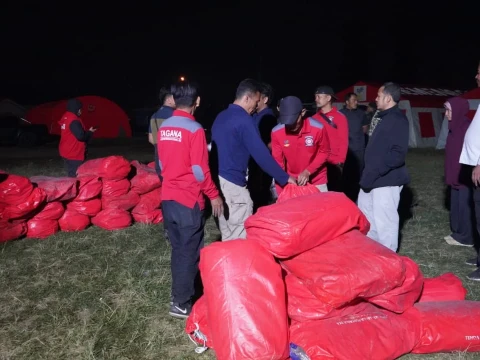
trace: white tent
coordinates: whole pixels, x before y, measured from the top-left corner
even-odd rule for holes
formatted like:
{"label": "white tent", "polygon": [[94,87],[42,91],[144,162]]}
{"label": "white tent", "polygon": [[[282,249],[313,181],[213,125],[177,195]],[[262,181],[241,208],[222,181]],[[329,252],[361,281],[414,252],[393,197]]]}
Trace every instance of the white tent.
{"label": "white tent", "polygon": [[20,118],[24,118],[27,111],[27,109],[20,105],[9,99],[3,99],[1,100],[0,101],[0,117],[10,116],[14,116]]}

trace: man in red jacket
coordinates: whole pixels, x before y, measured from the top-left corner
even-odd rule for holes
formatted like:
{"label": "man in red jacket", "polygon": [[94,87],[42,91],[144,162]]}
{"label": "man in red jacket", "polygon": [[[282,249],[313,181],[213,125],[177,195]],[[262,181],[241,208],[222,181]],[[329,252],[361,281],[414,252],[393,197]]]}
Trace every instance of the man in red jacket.
{"label": "man in red jacket", "polygon": [[86,146],[97,129],[92,127],[87,131],[80,117],[82,113],[82,103],[77,99],[70,99],[67,103],[67,111],[64,113],[59,121],[60,129],[60,136],[59,150],[60,156],[64,159],[68,177],[76,177],[76,173],[79,166],[84,162],[86,154]]}
{"label": "man in red jacket", "polygon": [[204,129],[195,119],[193,115],[200,102],[197,89],[194,85],[183,82],[172,86],[171,91],[177,107],[172,116],[162,123],[157,133],[157,147],[161,172],[163,177],[162,190],[162,208],[165,226],[169,236],[172,248],[171,257],[172,287],[172,296],[169,314],[177,318],[187,318],[191,311],[193,298],[195,294],[195,280],[198,274],[198,266],[200,255],[200,251],[204,243],[204,229],[205,221],[204,212],[205,202],[204,195],[209,198],[212,206],[213,215],[217,217],[223,214],[223,202],[212,179],[208,162],[208,152]]}

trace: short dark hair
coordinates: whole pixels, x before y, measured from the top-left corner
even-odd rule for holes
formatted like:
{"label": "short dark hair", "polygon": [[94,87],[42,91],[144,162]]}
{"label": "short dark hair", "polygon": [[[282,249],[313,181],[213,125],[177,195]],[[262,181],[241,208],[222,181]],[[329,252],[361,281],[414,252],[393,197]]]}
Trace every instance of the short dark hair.
{"label": "short dark hair", "polygon": [[261,84],[260,82],[260,91],[261,95],[268,98],[267,105],[271,105],[272,101],[273,103],[274,94],[272,86],[270,84],[262,82]]}
{"label": "short dark hair", "polygon": [[399,103],[401,96],[401,89],[399,85],[395,83],[391,82],[387,82],[383,84],[384,90],[383,89],[384,94],[390,95],[395,103]]}
{"label": "short dark hair", "polygon": [[253,95],[258,92],[260,92],[260,85],[256,80],[250,79],[249,78],[242,81],[241,81],[237,88],[236,93],[235,99],[237,100],[241,98],[246,95]]}
{"label": "short dark hair", "polygon": [[349,93],[345,95],[344,101],[347,102],[345,101],[351,100],[349,99],[353,96],[358,96],[357,94],[353,92],[349,92]]}
{"label": "short dark hair", "polygon": [[165,101],[168,96],[172,95],[170,89],[170,87],[164,86],[161,87],[159,94],[159,99],[162,105]]}
{"label": "short dark hair", "polygon": [[170,91],[174,99],[176,107],[179,108],[193,107],[199,96],[198,87],[194,84],[189,82],[183,81],[185,82],[177,82],[171,86]]}

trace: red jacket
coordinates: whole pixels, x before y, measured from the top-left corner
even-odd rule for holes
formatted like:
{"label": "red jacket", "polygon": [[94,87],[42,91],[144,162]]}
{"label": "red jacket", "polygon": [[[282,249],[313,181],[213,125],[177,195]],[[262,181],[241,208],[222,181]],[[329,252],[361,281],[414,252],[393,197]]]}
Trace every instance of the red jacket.
{"label": "red jacket", "polygon": [[79,141],[71,131],[70,128],[70,124],[74,121],[79,121],[85,131],[84,125],[79,117],[75,114],[68,111],[64,113],[59,121],[60,129],[60,137],[59,150],[60,156],[66,159],[71,160],[75,160],[84,161],[85,159],[86,143]]}
{"label": "red jacket", "polygon": [[202,210],[205,204],[204,194],[211,200],[219,197],[219,193],[212,179],[208,163],[208,152],[204,129],[195,119],[192,115],[180,110],[174,110],[173,116],[164,121],[157,132],[157,146],[161,171],[163,179],[162,188],[162,200],[172,200],[190,208],[194,207],[197,202]]}
{"label": "red jacket", "polygon": [[336,128],[328,123],[319,113],[313,115],[313,118],[323,124],[327,131],[330,142],[330,156],[327,162],[334,164],[340,164],[345,162],[348,148],[348,122],[346,118],[342,113],[338,111],[336,107],[333,107],[329,112],[324,114],[336,127]]}
{"label": "red jacket", "polygon": [[[277,125],[272,131],[271,141],[272,147],[272,156],[283,169],[291,176],[296,177],[305,170],[310,171],[310,183],[316,185],[327,184],[327,178],[326,163],[329,156],[330,146],[328,135],[324,125],[312,118],[306,118],[302,128],[298,134],[290,134],[286,132],[284,125]],[[277,192],[280,193],[281,189],[277,185]]]}

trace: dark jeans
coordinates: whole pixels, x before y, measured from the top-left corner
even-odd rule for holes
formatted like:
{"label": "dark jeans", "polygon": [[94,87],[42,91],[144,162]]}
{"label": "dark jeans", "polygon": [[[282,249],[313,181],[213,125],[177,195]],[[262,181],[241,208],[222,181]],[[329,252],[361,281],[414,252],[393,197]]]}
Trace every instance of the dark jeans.
{"label": "dark jeans", "polygon": [[79,160],[72,160],[64,159],[64,161],[68,177],[76,177],[77,170],[80,165],[82,165],[83,161]]}
{"label": "dark jeans", "polygon": [[343,179],[342,181],[343,166],[336,165],[332,164],[327,164],[328,191],[341,192],[343,191]]}
{"label": "dark jeans", "polygon": [[464,188],[456,189],[451,188],[450,219],[451,236],[457,241],[464,244],[468,244],[472,245],[474,240],[473,226],[474,220],[473,214],[472,189],[467,187]]}
{"label": "dark jeans", "polygon": [[349,149],[342,176],[343,188],[346,195],[354,202],[358,201],[357,200],[360,189],[359,183],[364,166],[364,150],[354,151]]}
{"label": "dark jeans", "polygon": [[200,251],[204,244],[204,231],[205,219],[203,211],[200,209],[198,203],[191,209],[175,201],[162,201],[162,210],[164,218],[164,225],[168,232],[172,249],[171,254],[172,289],[173,301],[181,306],[192,301],[192,299],[195,295],[195,281],[199,271],[198,267],[200,256]]}

